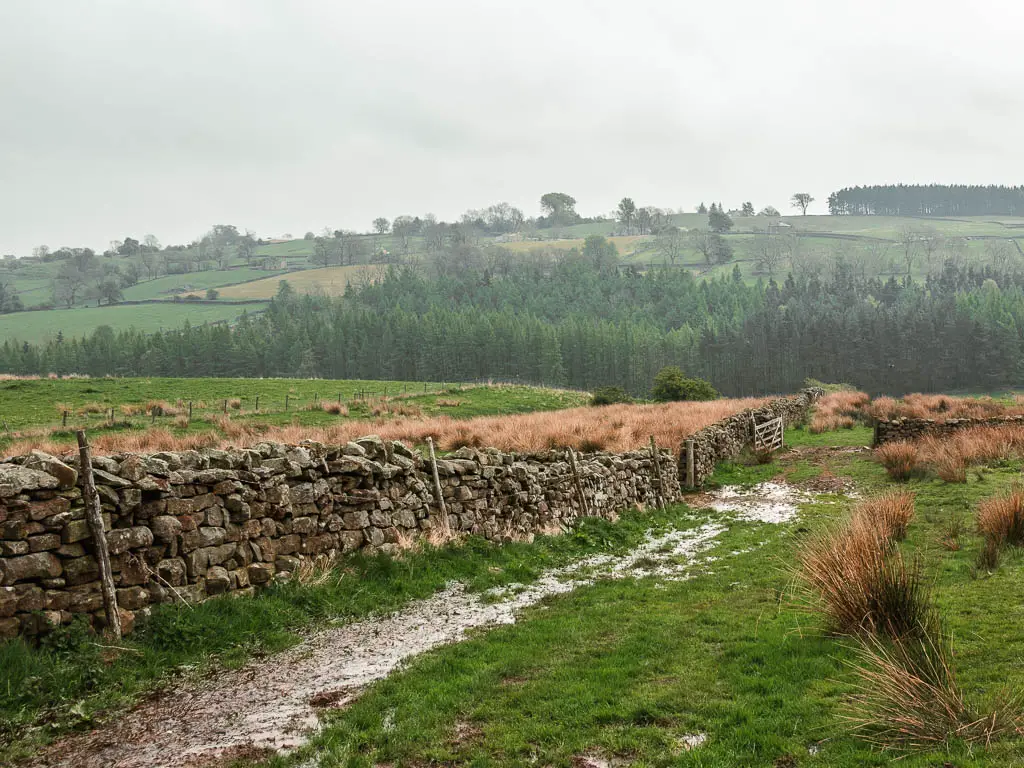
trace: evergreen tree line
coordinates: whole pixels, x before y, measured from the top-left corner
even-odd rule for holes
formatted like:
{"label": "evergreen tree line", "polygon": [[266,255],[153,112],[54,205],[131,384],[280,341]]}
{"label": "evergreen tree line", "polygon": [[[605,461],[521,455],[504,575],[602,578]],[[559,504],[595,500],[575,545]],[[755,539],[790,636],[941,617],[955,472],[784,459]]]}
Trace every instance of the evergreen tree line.
{"label": "evergreen tree line", "polygon": [[829,276],[746,285],[736,270],[731,278],[697,281],[683,271],[655,269],[642,273],[579,256],[561,262],[509,261],[499,270],[489,261],[459,269],[458,279],[394,268],[374,285],[352,289],[346,297],[297,296],[285,288],[263,314],[245,316],[235,325],[189,326],[153,334],[101,328],[82,339],[58,339],[39,345],[7,341],[0,348],[0,372],[19,374],[71,373],[160,376],[306,377],[452,381],[492,378],[593,389],[616,384],[639,396],[647,393],[658,370],[671,364],[731,395],[793,391],[808,377],[853,383],[874,393],[992,388],[1019,382],[1024,341],[1024,275],[961,268],[952,263],[930,281],[862,279],[840,263]]}
{"label": "evergreen tree line", "polygon": [[1020,186],[974,185],[908,185],[899,184],[848,187],[832,193],[827,200],[831,215],[945,216],[998,215],[1024,216],[1024,187]]}

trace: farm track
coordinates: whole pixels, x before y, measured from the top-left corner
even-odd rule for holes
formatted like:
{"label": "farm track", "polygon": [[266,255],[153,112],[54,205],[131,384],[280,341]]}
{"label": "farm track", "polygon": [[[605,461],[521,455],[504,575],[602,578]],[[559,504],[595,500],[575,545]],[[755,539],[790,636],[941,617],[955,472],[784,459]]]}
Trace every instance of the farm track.
{"label": "farm track", "polygon": [[[595,555],[547,572],[531,585],[514,585],[482,594],[467,593],[462,584],[454,583],[428,599],[413,602],[393,614],[322,630],[288,651],[203,680],[172,683],[122,716],[113,718],[91,732],[67,736],[48,747],[24,765],[40,768],[143,768],[207,768],[238,757],[259,757],[293,749],[306,742],[318,729],[318,711],[347,706],[370,683],[385,678],[412,657],[443,645],[460,641],[469,629],[514,623],[521,611],[549,597],[567,593],[604,578],[651,577],[667,580],[688,579],[701,565],[700,556],[712,547],[725,525],[706,521],[693,528],[649,536],[641,545],[625,555]],[[748,489],[727,488],[695,498],[698,503],[732,515],[737,522],[784,523],[796,516],[799,503],[810,498],[793,486],[767,483]]]}

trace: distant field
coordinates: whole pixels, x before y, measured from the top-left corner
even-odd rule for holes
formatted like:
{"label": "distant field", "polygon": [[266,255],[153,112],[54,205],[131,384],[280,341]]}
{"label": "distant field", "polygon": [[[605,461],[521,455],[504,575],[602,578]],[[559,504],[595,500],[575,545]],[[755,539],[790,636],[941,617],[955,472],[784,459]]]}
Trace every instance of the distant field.
{"label": "distant field", "polygon": [[[563,238],[543,241],[530,240],[499,244],[503,247],[515,252],[526,252],[538,248],[551,248],[568,250],[574,248],[582,249],[585,241],[582,237],[571,239]],[[614,236],[608,238],[616,247],[620,255],[628,255],[633,253],[640,244],[651,239],[647,234],[643,236]]]}
{"label": "distant field", "polygon": [[138,305],[121,305],[65,310],[33,311],[0,315],[0,340],[11,339],[35,343],[44,342],[62,332],[66,338],[79,337],[90,333],[102,325],[108,325],[116,329],[134,328],[143,331],[151,332],[163,329],[178,328],[187,320],[194,325],[210,322],[234,320],[244,312],[259,311],[263,305],[241,305],[191,304],[168,302]]}
{"label": "distant field", "polygon": [[362,275],[370,275],[381,268],[376,265],[355,265],[342,267],[332,267],[303,270],[233,286],[229,286],[219,290],[220,297],[231,299],[269,299],[275,296],[282,280],[287,280],[291,287],[300,293],[312,293],[321,291],[326,294],[335,296],[342,295],[349,282]]}
{"label": "distant field", "polygon": [[182,274],[167,275],[123,289],[124,300],[132,301],[166,298],[189,291],[204,291],[209,288],[218,288],[227,284],[263,279],[268,276],[281,273],[249,268],[237,268],[225,270],[212,270]]}

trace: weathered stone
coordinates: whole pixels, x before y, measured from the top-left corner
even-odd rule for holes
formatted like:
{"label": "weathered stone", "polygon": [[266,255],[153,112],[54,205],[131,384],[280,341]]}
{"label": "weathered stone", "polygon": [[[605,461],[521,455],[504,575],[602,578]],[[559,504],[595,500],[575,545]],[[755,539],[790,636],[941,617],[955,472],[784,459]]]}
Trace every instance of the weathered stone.
{"label": "weathered stone", "polygon": [[45,472],[9,463],[0,463],[0,498],[10,498],[26,491],[33,491],[41,489],[51,489],[58,488],[60,484],[57,478]]}
{"label": "weathered stone", "polygon": [[209,594],[214,595],[227,591],[231,584],[231,579],[227,570],[219,566],[213,566],[208,569],[206,573],[206,589]]}
{"label": "weathered stone", "polygon": [[52,499],[32,502],[30,508],[30,518],[34,521],[41,521],[56,515],[66,513],[70,508],[70,501],[62,497],[56,497]]}
{"label": "weathered stone", "polygon": [[173,558],[159,561],[156,567],[156,572],[159,578],[168,584],[176,587],[185,584],[186,580],[186,565],[184,560],[180,558]]}
{"label": "weathered stone", "polygon": [[6,587],[0,587],[0,618],[7,618],[13,616],[17,610],[18,596],[13,587],[8,586]]}
{"label": "weathered stone", "polygon": [[62,575],[62,562],[50,552],[41,552],[31,554],[0,559],[0,584],[11,585],[23,580],[52,578]]}
{"label": "weathered stone", "polygon": [[0,540],[0,557],[13,557],[27,554],[31,551],[28,540],[13,540],[15,541]]}
{"label": "weathered stone", "polygon": [[348,512],[343,515],[343,524],[346,529],[352,530],[365,528],[370,525],[369,516],[366,511],[361,511]]}
{"label": "weathered stone", "polygon": [[149,604],[150,598],[148,590],[144,589],[140,586],[135,586],[116,590],[117,601],[120,608],[134,611],[145,607]]}
{"label": "weathered stone", "polygon": [[[70,586],[80,585],[97,580],[99,576],[99,567],[97,562],[94,557],[90,556],[75,558],[65,560],[63,564],[64,568],[64,576]],[[56,572],[53,576],[60,575]]]}
{"label": "weathered stone", "polygon": [[38,450],[32,450],[30,455],[23,465],[24,467],[41,471],[51,475],[58,480],[60,488],[74,488],[78,479],[78,472],[54,456]]}
{"label": "weathered stone", "polygon": [[175,517],[166,515],[154,517],[150,522],[150,526],[155,540],[167,543],[175,541],[177,537],[182,531],[182,523]]}
{"label": "weathered stone", "polygon": [[248,565],[248,576],[251,583],[256,584],[264,584],[268,582],[272,579],[276,569],[272,563],[259,562]]}
{"label": "weathered stone", "polygon": [[121,478],[136,483],[146,477],[148,471],[145,462],[138,456],[134,455],[130,455],[121,462],[118,473]]}
{"label": "weathered stone", "polygon": [[57,534],[42,534],[29,537],[28,541],[29,547],[31,552],[39,552],[59,549],[61,545],[61,537]]}
{"label": "weathered stone", "polygon": [[61,536],[62,540],[65,544],[70,544],[87,539],[91,536],[91,531],[87,520],[74,520],[69,522],[62,532]]}
{"label": "weathered stone", "polygon": [[131,528],[117,529],[106,532],[109,551],[111,555],[118,555],[133,549],[150,546],[153,542],[153,533],[149,528],[142,526],[136,526]]}

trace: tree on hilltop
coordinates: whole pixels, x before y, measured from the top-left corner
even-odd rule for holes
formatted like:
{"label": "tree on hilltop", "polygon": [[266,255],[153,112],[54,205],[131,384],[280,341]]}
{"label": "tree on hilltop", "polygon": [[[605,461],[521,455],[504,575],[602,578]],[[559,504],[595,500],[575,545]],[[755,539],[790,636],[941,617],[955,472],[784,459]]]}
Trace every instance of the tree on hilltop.
{"label": "tree on hilltop", "polygon": [[809,193],[799,192],[792,195],[791,200],[791,206],[800,209],[803,215],[806,215],[807,209],[811,203],[815,200]]}

